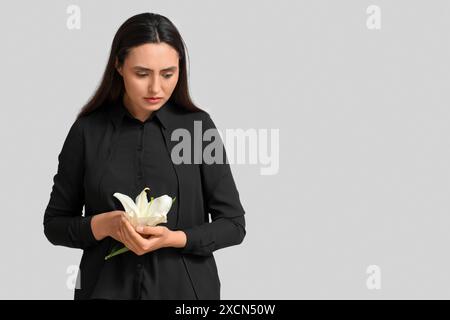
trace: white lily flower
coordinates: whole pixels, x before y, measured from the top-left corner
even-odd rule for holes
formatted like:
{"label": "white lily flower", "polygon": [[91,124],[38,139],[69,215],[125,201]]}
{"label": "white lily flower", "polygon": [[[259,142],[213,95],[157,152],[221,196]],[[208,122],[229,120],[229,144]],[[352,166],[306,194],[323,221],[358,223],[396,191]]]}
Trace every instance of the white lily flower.
{"label": "white lily flower", "polygon": [[[150,202],[148,202],[146,190],[151,190],[147,186],[136,198],[136,203],[127,195],[117,192],[113,194],[121,203],[125,209],[126,215],[133,227],[142,226],[155,226],[160,223],[167,223],[167,214],[176,198],[172,198],[166,195],[161,196],[155,199],[152,197]],[[105,260],[122,253],[129,251],[129,248],[125,247],[113,251],[105,257]]]}
{"label": "white lily flower", "polygon": [[133,227],[142,226],[155,226],[160,223],[167,223],[167,214],[169,211],[175,198],[173,200],[170,196],[166,195],[161,196],[155,199],[152,197],[150,202],[148,202],[146,190],[151,190],[147,186],[136,198],[136,203],[129,196],[117,192],[112,195],[120,201],[124,208],[128,218]]}

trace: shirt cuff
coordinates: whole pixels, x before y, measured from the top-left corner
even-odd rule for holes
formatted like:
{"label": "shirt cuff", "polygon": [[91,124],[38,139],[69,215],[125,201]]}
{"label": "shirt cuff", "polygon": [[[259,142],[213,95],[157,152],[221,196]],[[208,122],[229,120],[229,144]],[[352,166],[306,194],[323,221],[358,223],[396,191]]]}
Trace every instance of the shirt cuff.
{"label": "shirt cuff", "polygon": [[86,217],[82,217],[80,221],[80,227],[81,239],[85,239],[86,243],[86,247],[88,246],[95,245],[100,243],[100,241],[96,239],[93,233],[91,225],[91,221],[94,215],[90,215]]}
{"label": "shirt cuff", "polygon": [[185,247],[182,248],[181,253],[199,254],[204,255],[208,254],[212,251],[212,247],[214,247],[214,241],[211,239],[206,239],[206,235],[204,230],[199,226],[195,226],[190,228],[185,229],[181,229],[186,235],[187,240]]}

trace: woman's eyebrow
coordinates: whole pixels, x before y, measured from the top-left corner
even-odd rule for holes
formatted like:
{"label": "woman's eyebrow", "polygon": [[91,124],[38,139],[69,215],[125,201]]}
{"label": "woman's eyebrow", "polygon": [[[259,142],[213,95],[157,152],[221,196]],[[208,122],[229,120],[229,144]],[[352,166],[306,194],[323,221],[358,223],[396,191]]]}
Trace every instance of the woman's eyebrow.
{"label": "woman's eyebrow", "polygon": [[[152,72],[154,70],[141,66],[137,66],[133,67],[133,69],[143,71],[148,71]],[[178,68],[176,66],[173,66],[169,67],[166,68],[160,70],[162,71],[174,71]]]}

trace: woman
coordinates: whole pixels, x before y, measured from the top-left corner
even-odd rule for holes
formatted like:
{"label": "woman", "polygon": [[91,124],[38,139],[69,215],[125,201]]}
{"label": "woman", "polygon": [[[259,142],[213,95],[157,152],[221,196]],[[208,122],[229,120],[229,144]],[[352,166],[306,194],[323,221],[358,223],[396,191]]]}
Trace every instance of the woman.
{"label": "woman", "polygon": [[[246,235],[244,213],[226,156],[222,140],[216,134],[215,162],[207,161],[189,148],[198,144],[191,139],[200,137],[201,156],[211,142],[201,138],[204,131],[217,129],[209,114],[194,105],[189,96],[184,42],[176,28],[165,16],[144,12],[129,18],[119,29],[114,37],[108,62],[100,86],[87,104],[83,108],[71,127],[58,157],[58,168],[44,217],[44,232],[51,244],[83,249],[74,299],[220,299],[220,282],[213,251],[241,243]],[[151,197],[158,197],[165,194],[176,199],[167,216],[167,223],[141,229],[133,228],[127,219],[122,205],[113,195],[116,191],[135,198],[145,187],[149,187]],[[106,256],[115,248],[124,245],[131,250],[106,260]],[[191,136],[188,146],[179,154],[181,136]],[[85,205],[84,217],[81,211]]]}

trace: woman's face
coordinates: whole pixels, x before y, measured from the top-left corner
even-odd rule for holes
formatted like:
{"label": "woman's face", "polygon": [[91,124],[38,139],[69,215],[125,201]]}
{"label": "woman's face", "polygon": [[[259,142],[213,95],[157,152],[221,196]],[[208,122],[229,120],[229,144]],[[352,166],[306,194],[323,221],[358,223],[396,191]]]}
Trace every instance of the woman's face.
{"label": "woman's face", "polygon": [[[132,48],[128,54],[122,66],[118,67],[116,59],[116,68],[123,78],[125,88],[124,103],[131,113],[137,118],[144,121],[150,116],[152,112],[157,110],[169,99],[177,84],[179,73],[179,59],[177,51],[169,45],[165,43],[148,43]],[[152,102],[145,98],[160,97],[158,101]]]}

